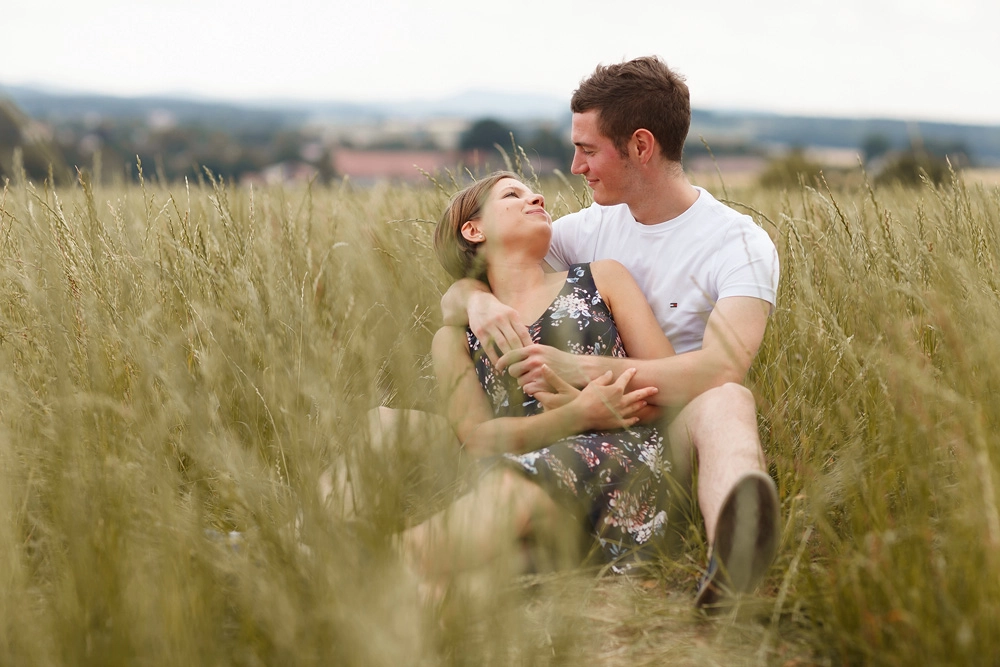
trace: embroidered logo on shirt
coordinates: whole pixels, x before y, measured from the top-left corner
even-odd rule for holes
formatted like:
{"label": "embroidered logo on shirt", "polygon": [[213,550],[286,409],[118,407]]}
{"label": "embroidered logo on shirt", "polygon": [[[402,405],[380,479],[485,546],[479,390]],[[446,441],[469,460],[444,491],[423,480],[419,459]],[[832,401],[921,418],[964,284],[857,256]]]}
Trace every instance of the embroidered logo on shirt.
{"label": "embroidered logo on shirt", "polygon": [[669,305],[670,308],[676,308],[678,307],[678,303],[676,302],[671,302]]}

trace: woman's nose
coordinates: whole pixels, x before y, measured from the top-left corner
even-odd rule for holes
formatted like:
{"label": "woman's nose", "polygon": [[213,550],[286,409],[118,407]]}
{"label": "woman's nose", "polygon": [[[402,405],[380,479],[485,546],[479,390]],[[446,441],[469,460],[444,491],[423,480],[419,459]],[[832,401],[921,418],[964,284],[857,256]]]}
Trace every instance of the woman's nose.
{"label": "woman's nose", "polygon": [[541,194],[533,193],[531,198],[530,203],[544,207],[544,198]]}

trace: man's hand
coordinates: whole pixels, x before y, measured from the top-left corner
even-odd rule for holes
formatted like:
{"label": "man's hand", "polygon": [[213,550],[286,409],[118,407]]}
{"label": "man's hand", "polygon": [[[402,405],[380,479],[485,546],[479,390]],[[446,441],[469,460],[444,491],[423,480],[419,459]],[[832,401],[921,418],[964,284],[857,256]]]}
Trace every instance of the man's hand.
{"label": "man's hand", "polygon": [[470,328],[481,343],[484,351],[492,363],[497,366],[502,355],[532,343],[528,330],[521,321],[518,311],[500,302],[490,293],[479,293],[470,296],[468,312]]}
{"label": "man's hand", "polygon": [[532,396],[539,391],[555,393],[555,389],[543,374],[542,368],[547,365],[550,370],[573,386],[584,387],[590,380],[583,371],[578,356],[542,344],[531,344],[504,354],[495,367],[500,371],[507,369],[512,377],[516,378],[520,386],[525,393]]}
{"label": "man's hand", "polygon": [[613,373],[609,371],[587,384],[568,405],[578,411],[580,422],[584,430],[607,430],[632,426],[640,419],[639,412],[647,406],[646,399],[657,392],[656,387],[647,387],[626,393],[626,387],[635,375],[635,369],[627,369],[612,383]]}

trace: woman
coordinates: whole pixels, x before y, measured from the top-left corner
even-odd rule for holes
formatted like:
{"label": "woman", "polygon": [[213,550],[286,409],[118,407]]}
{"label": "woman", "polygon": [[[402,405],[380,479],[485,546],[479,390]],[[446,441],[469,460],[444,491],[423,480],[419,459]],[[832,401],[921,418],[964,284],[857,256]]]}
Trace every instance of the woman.
{"label": "woman", "polygon": [[[653,427],[635,426],[655,388],[625,391],[634,371],[627,371],[614,381],[610,373],[576,392],[550,374],[550,381],[570,396],[560,406],[545,411],[535,397],[526,396],[507,373],[497,373],[472,332],[445,326],[434,338],[433,360],[449,420],[467,452],[483,459],[485,470],[475,489],[458,500],[451,510],[405,533],[404,541],[424,572],[459,567],[456,558],[482,562],[494,555],[505,539],[537,545],[566,524],[578,527],[596,539],[596,552],[617,571],[642,558],[642,553],[665,529],[668,494],[661,458],[664,441]],[[435,231],[435,247],[442,264],[455,278],[474,277],[486,282],[497,298],[518,311],[535,341],[577,353],[653,358],[674,354],[635,282],[622,266],[613,260],[577,265],[562,273],[547,273],[544,264],[551,236],[551,219],[541,198],[511,172],[496,172],[455,195]]]}

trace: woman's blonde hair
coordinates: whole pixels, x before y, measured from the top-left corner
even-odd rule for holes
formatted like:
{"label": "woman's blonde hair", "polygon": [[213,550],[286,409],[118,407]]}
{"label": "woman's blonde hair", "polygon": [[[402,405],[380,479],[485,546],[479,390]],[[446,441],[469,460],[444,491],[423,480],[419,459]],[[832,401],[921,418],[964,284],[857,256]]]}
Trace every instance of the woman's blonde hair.
{"label": "woman's blonde hair", "polygon": [[478,254],[479,244],[468,241],[462,234],[462,228],[465,223],[479,217],[493,187],[501,180],[510,178],[523,183],[522,179],[515,173],[507,171],[496,171],[458,192],[453,196],[444,211],[436,227],[434,237],[434,248],[440,262],[447,272],[457,279],[469,277],[478,279],[486,282],[486,261]]}

